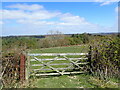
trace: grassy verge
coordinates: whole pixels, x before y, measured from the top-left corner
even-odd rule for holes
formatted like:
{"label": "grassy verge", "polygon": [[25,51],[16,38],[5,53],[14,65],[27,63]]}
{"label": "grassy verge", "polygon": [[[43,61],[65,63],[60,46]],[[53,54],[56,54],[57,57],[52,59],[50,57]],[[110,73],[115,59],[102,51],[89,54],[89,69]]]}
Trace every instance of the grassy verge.
{"label": "grassy verge", "polygon": [[91,76],[92,75],[80,74],[78,75],[68,75],[58,76],[40,77],[35,79],[34,84],[35,85],[33,85],[33,81],[32,80],[32,85],[36,87],[39,88],[118,88],[118,84],[117,81],[110,80],[108,81],[104,81],[99,79],[99,78]]}

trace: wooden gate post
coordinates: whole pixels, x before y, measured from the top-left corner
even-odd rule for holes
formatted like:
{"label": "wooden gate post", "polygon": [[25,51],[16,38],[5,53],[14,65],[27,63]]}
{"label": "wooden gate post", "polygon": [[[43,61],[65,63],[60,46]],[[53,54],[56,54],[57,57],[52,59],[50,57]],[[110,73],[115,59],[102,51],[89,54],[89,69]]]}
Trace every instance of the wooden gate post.
{"label": "wooden gate post", "polygon": [[25,70],[26,68],[25,73],[26,71],[25,78],[27,82],[30,76],[29,73],[30,75],[30,56],[28,55],[28,51],[26,54],[26,66]]}
{"label": "wooden gate post", "polygon": [[25,80],[25,61],[26,59],[24,54],[22,53],[21,52],[20,59],[20,80],[23,81]]}
{"label": "wooden gate post", "polygon": [[91,63],[92,55],[92,46],[90,46],[89,49],[88,57],[89,67],[89,74],[93,73],[92,72],[92,67]]}

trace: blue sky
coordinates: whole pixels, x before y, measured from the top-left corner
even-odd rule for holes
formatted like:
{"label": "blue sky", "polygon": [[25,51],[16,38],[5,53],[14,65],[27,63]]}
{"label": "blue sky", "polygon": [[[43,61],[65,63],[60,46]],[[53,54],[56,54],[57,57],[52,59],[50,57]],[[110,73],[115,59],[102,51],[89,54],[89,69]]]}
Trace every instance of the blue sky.
{"label": "blue sky", "polygon": [[2,6],[2,10],[0,10],[0,13],[2,13],[2,18],[0,22],[1,23],[3,28],[2,30],[2,34],[3,36],[16,35],[35,35],[46,34],[51,30],[57,30],[67,34],[76,33],[82,33],[86,32],[89,33],[108,32],[117,32],[117,9],[116,9],[118,5],[116,1],[116,3],[112,3],[105,5],[101,5],[101,3],[97,2],[15,2],[4,2]]}

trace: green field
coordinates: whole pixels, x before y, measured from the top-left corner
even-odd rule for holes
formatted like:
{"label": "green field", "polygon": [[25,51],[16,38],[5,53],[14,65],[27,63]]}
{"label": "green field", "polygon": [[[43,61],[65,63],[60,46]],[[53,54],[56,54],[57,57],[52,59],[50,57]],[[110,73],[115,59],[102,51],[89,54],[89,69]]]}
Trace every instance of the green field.
{"label": "green field", "polygon": [[88,52],[88,46],[86,45],[82,46],[84,45],[80,46],[76,46],[62,47],[57,47],[49,48],[37,49],[29,50],[30,53],[81,53]]}

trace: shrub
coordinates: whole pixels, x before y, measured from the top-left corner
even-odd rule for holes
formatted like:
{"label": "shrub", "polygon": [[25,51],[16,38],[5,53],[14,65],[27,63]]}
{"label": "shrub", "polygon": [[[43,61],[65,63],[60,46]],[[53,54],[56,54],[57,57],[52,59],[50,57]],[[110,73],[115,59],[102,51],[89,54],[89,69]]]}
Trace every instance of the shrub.
{"label": "shrub", "polygon": [[103,79],[107,79],[112,77],[116,77],[119,78],[119,73],[120,63],[119,59],[120,61],[120,54],[119,56],[120,47],[119,49],[120,43],[120,39],[119,37],[114,35],[109,35],[111,36],[106,36],[99,38],[94,39],[90,45],[92,46],[92,50],[91,55],[92,55],[91,60],[91,68],[92,66],[91,70],[93,74],[98,76]]}

